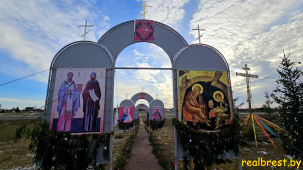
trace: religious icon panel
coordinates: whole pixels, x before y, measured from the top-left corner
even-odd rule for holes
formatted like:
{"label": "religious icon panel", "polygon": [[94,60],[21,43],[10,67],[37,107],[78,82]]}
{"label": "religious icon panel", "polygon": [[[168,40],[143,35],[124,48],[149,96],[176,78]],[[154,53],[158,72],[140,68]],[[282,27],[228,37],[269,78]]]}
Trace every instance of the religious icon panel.
{"label": "religious icon panel", "polygon": [[51,117],[50,124],[49,128],[53,130],[61,132],[82,133],[103,133],[104,106],[105,88],[106,69],[72,68],[74,69],[57,69],[56,76],[55,86],[53,95],[53,99]]}
{"label": "religious icon panel", "polygon": [[135,23],[135,27],[134,40],[137,41],[154,41],[154,25],[153,21],[141,20],[136,20]]}
{"label": "religious icon panel", "polygon": [[231,124],[233,118],[233,114],[231,97],[229,84],[230,84],[227,71],[196,71],[180,70],[177,71],[178,77],[178,119],[183,123],[194,129],[200,131],[215,132]]}
{"label": "religious icon panel", "polygon": [[124,123],[129,123],[133,121],[134,119],[134,108],[132,107],[120,107],[120,121],[122,121]]}
{"label": "religious icon panel", "polygon": [[146,93],[142,92],[143,93],[140,93],[139,99],[145,99],[146,97]]}
{"label": "religious icon panel", "polygon": [[152,120],[158,121],[162,121],[164,118],[164,116],[163,107],[151,107],[152,112],[151,117]]}

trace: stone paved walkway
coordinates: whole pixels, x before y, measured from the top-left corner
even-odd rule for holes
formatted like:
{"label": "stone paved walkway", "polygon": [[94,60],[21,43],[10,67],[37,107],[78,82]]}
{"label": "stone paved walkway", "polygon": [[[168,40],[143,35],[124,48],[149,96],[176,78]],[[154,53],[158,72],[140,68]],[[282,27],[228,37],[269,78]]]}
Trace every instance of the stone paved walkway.
{"label": "stone paved walkway", "polygon": [[128,159],[127,163],[126,170],[162,170],[161,166],[157,163],[158,161],[153,154],[152,152],[151,154],[152,148],[149,142],[148,138],[148,134],[144,128],[144,124],[141,120],[141,123],[139,127],[138,133],[132,148],[131,157]]}

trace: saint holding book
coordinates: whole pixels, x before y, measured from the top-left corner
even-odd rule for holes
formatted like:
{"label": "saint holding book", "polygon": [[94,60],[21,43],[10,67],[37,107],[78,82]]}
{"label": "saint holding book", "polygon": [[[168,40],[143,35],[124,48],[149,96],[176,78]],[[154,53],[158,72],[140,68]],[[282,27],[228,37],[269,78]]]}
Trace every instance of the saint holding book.
{"label": "saint holding book", "polygon": [[100,103],[101,93],[99,82],[96,79],[96,73],[94,72],[92,72],[90,76],[91,80],[88,81],[82,94],[83,100],[83,111],[84,115],[83,120],[83,130],[86,131],[95,131],[97,130],[96,123],[100,107]]}
{"label": "saint holding book", "polygon": [[59,114],[57,129],[57,131],[59,131],[70,132],[72,128],[72,120],[75,115],[75,114],[80,106],[80,95],[81,89],[76,89],[76,85],[72,78],[73,78],[73,74],[74,73],[70,72],[67,75],[67,79],[62,83],[60,88],[58,92],[58,105],[57,110]]}

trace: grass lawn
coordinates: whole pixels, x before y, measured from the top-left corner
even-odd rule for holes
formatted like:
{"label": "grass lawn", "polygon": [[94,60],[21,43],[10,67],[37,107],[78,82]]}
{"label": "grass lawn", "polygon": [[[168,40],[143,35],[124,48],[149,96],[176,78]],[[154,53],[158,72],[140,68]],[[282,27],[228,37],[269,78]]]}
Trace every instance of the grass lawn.
{"label": "grass lawn", "polygon": [[[14,141],[16,128],[26,125],[33,126],[36,124],[41,122],[41,119],[31,119],[27,120],[0,120],[0,169],[34,169],[33,159],[33,155],[29,152],[28,147],[30,141],[23,139],[16,143]],[[265,160],[281,160],[286,159],[288,162],[291,158],[285,154],[280,141],[272,136],[270,136],[276,145],[278,149],[275,148],[263,133],[259,127],[257,127],[258,140],[258,144],[257,148],[254,139],[243,138],[240,147],[242,160],[258,160],[258,158],[262,158]],[[164,150],[163,154],[173,162],[174,160],[174,128],[171,123],[173,115],[166,116],[166,122],[165,127],[157,131],[153,131],[153,135]],[[133,134],[133,130],[123,131],[114,126],[115,133],[113,137],[112,160],[113,166],[115,168],[116,160],[121,154],[121,150],[129,137]],[[219,165],[214,165],[209,169],[219,169],[230,170],[239,169],[239,163],[241,163],[239,159],[233,159],[231,164]],[[297,169],[294,167],[271,167],[271,165],[264,167],[249,167],[244,164],[243,168],[244,170],[255,169],[265,170],[270,169]],[[178,161],[178,169],[182,169],[182,161]],[[145,113],[142,113],[142,119],[145,120]],[[302,169],[302,164],[300,168]]]}
{"label": "grass lawn", "polygon": [[114,131],[113,142],[112,147],[113,145],[112,152],[112,167],[114,168],[116,164],[116,160],[119,158],[122,153],[122,149],[126,143],[127,139],[133,134],[134,134],[134,130],[126,130],[125,132],[122,130],[118,130],[120,129],[116,126],[114,126]]}
{"label": "grass lawn", "polygon": [[30,141],[25,139],[22,139],[18,142],[14,142],[16,129],[22,126],[23,125],[33,126],[38,123],[41,123],[42,119],[26,119],[22,120],[1,120],[0,123],[0,137],[1,135],[0,142],[0,169],[9,169],[13,168],[20,169],[30,168],[34,168],[33,160],[33,156],[30,152],[28,148]]}

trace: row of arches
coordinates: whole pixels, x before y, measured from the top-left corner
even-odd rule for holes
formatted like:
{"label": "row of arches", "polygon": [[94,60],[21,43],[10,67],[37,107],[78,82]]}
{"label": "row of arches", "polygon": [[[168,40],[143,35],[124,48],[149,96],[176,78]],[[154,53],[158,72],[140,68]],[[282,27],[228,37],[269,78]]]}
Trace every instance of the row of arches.
{"label": "row of arches", "polygon": [[[133,20],[119,24],[112,28],[102,35],[98,42],[84,41],[78,41],[67,45],[60,50],[55,56],[51,64],[50,70],[48,87],[46,99],[45,117],[46,121],[50,123],[50,128],[57,112],[57,106],[54,102],[59,89],[55,88],[58,75],[62,73],[62,69],[70,69],[80,74],[84,70],[88,70],[92,73],[96,70],[106,73],[96,80],[104,82],[104,90],[100,92],[103,99],[103,108],[100,108],[99,113],[102,124],[100,128],[103,133],[112,131],[113,119],[113,111],[114,85],[116,65],[117,58],[123,49],[130,45],[135,43],[146,42],[155,44],[164,50],[169,58],[171,63],[172,76],[173,80],[173,109],[174,117],[180,120],[182,119],[181,93],[178,90],[182,84],[180,73],[191,71],[211,71],[215,74],[216,71],[225,72],[226,78],[225,84],[227,88],[229,101],[232,100],[229,71],[229,67],[223,55],[215,48],[205,44],[195,44],[189,45],[181,35],[172,28],[160,22],[147,20]],[[135,33],[134,29],[137,22],[148,22],[153,24],[153,40],[149,41],[145,40],[143,41],[134,39]],[[183,152],[176,153],[176,158],[183,158]],[[181,147],[177,140],[177,134],[175,134],[175,142],[176,147]],[[86,79],[92,78],[84,74],[82,75]],[[185,84],[190,88],[194,84]],[[187,78],[183,80],[187,83],[190,82]],[[79,88],[87,84],[81,83]],[[232,108],[232,103],[231,101],[229,107]],[[81,112],[81,105],[78,112]],[[85,115],[84,110],[81,114]],[[83,91],[78,92],[82,94]],[[81,104],[82,99],[79,100]]]}
{"label": "row of arches", "polygon": [[[119,108],[120,112],[120,116],[119,117],[121,122],[121,119],[126,111],[125,112],[125,108],[126,108],[130,109],[127,111],[131,111],[133,112],[129,114],[132,114],[133,119],[135,119],[139,109],[144,108],[148,114],[149,113],[159,112],[158,120],[160,121],[164,119],[164,104],[161,100],[157,99],[153,99],[153,98],[150,94],[143,92],[139,92],[132,96],[131,99],[126,99],[121,102]],[[138,104],[136,107],[135,104],[138,100],[142,100],[142,99],[147,101],[149,105],[150,106],[148,106],[144,104]],[[153,116],[151,116],[147,115],[147,119],[153,119]]]}

